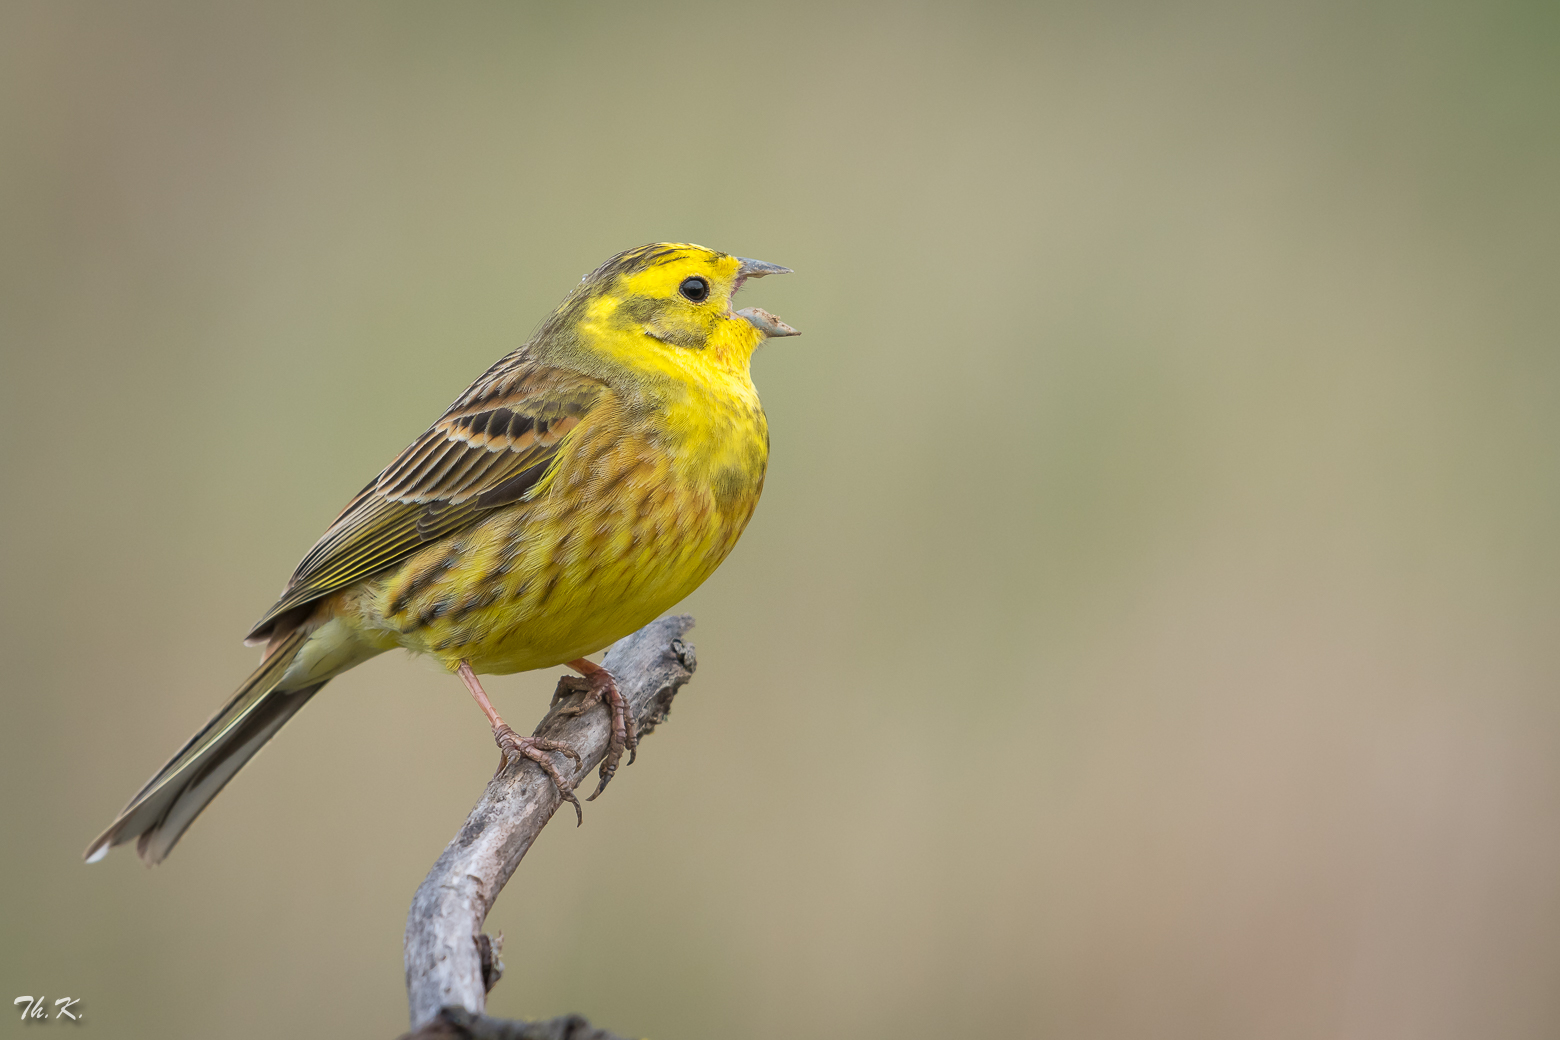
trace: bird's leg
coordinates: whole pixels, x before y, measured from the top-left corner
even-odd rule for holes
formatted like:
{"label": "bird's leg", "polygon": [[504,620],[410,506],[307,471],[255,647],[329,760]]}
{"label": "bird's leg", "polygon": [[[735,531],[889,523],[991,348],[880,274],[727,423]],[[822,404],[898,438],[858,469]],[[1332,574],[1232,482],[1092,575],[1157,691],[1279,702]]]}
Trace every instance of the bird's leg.
{"label": "bird's leg", "polygon": [[614,679],[605,668],[584,658],[568,661],[567,666],[582,674],[589,685],[578,705],[561,710],[561,714],[578,715],[602,702],[607,704],[611,722],[611,731],[607,752],[599,771],[600,779],[597,789],[586,800],[592,800],[602,792],[614,775],[624,750],[630,751],[629,765],[634,761],[637,745],[637,728],[628,710],[627,702],[618,689]]}
{"label": "bird's leg", "polygon": [[567,744],[542,738],[518,735],[497,713],[468,662],[462,660],[457,671],[469,691],[490,722],[496,742],[501,750],[500,771],[507,765],[511,755],[521,757],[537,763],[552,781],[563,799],[573,804],[576,809],[578,821],[582,822],[582,809],[569,780],[560,773],[550,757],[549,752],[558,752],[572,759],[577,769],[582,763],[580,755]]}

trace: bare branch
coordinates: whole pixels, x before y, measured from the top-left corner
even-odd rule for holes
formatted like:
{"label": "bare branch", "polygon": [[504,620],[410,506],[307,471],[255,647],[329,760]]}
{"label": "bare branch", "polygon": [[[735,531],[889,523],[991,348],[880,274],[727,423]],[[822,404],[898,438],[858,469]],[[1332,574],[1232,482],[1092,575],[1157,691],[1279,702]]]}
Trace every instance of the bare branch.
{"label": "bare branch", "polygon": [[[408,917],[404,953],[412,1030],[428,1027],[425,1036],[511,1036],[606,1037],[575,1017],[523,1027],[544,1032],[504,1034],[495,1030],[522,1026],[483,1018],[486,994],[502,969],[480,929],[492,905],[534,840],[562,803],[557,790],[535,763],[521,760],[495,775],[458,834],[445,850],[415,894]],[[667,715],[672,698],[696,668],[693,648],[680,639],[695,624],[689,615],[660,619],[611,646],[603,663],[616,680],[643,737]],[[574,717],[559,714],[578,694],[575,686],[562,681],[556,703],[536,729],[534,735],[568,743],[580,752],[584,763],[570,772],[571,763],[560,758],[563,774],[578,786],[604,757],[609,737],[609,720],[605,708]],[[439,1013],[445,1007],[466,1009],[469,1019]]]}

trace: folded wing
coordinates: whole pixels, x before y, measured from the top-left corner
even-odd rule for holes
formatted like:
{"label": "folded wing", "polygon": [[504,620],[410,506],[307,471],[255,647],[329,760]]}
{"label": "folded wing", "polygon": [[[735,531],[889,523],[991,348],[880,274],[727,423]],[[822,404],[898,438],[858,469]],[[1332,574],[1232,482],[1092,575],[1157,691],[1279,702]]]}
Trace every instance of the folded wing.
{"label": "folded wing", "polygon": [[316,600],[382,571],[429,544],[477,522],[486,511],[522,500],[546,474],[569,434],[608,391],[600,382],[583,375],[529,363],[522,355],[502,360],[351,501],[298,566],[281,598],[250,631],[249,642],[265,641],[296,626]]}

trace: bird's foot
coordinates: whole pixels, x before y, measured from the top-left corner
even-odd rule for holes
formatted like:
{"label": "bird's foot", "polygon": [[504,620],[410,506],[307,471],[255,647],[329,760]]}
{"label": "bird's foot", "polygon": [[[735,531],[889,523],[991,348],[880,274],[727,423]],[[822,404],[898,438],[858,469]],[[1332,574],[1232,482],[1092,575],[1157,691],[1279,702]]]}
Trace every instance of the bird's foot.
{"label": "bird's foot", "polygon": [[534,762],[547,774],[563,799],[573,804],[577,814],[577,822],[582,823],[582,807],[573,792],[573,784],[560,773],[550,757],[551,752],[564,754],[573,760],[576,769],[582,766],[581,755],[567,744],[542,738],[520,736],[499,716],[468,661],[462,660],[457,669],[457,673],[489,721],[496,742],[501,749],[500,772],[508,765],[512,757],[527,759]]}
{"label": "bird's foot", "polygon": [[607,705],[611,723],[608,748],[599,771],[600,780],[596,789],[586,800],[593,800],[603,791],[614,775],[625,750],[629,752],[629,765],[635,760],[638,740],[637,728],[628,708],[627,702],[618,689],[614,679],[606,669],[583,658],[569,662],[569,666],[583,674],[584,680],[567,677],[561,678],[553,702],[580,690],[582,683],[584,695],[578,703],[562,710],[561,714],[577,716],[603,702]]}
{"label": "bird's foot", "polygon": [[582,765],[581,757],[570,745],[561,742],[532,736],[520,736],[506,723],[500,722],[494,729],[495,740],[500,748],[502,757],[500,769],[508,765],[511,759],[526,759],[536,763],[552,781],[563,800],[574,805],[577,815],[577,823],[582,823],[582,808],[567,777],[563,776],[551,758],[551,753],[560,753],[572,759],[577,769]]}

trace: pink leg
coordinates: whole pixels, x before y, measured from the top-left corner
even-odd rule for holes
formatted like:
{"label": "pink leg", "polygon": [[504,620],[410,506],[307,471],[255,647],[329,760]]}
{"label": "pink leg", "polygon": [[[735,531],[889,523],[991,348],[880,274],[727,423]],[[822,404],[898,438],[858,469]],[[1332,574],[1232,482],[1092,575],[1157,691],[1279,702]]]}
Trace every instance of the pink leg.
{"label": "pink leg", "polygon": [[511,756],[521,757],[537,763],[553,782],[562,798],[573,804],[576,809],[578,821],[582,823],[582,809],[569,780],[560,773],[550,757],[549,752],[561,753],[572,759],[577,769],[582,763],[579,754],[566,744],[532,736],[520,736],[498,715],[468,662],[463,660],[456,671],[489,721],[501,753],[500,769],[507,765]]}

